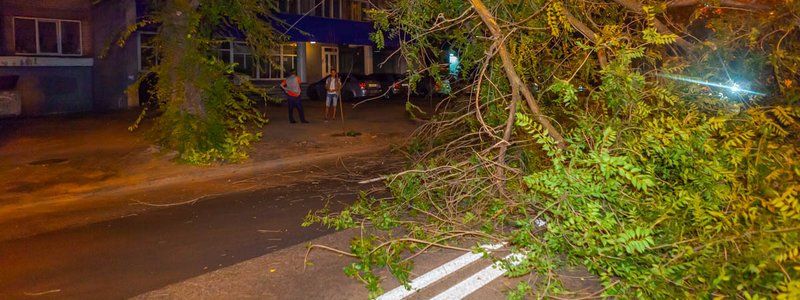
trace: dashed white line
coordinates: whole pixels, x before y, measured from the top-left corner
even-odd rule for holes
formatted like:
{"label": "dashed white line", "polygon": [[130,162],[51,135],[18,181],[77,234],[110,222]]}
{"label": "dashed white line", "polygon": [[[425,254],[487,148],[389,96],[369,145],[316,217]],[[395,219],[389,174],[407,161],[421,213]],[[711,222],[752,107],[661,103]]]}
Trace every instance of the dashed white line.
{"label": "dashed white line", "polygon": [[[481,288],[492,281],[503,275],[506,271],[500,263],[494,263],[461,282],[451,287],[433,298],[431,300],[460,300]],[[506,256],[505,260],[509,260],[512,265],[518,264],[524,256],[523,254],[515,253]]]}
{"label": "dashed white line", "polygon": [[[465,254],[438,267],[416,278],[410,282],[410,289],[407,289],[402,285],[384,294],[377,298],[379,300],[398,300],[403,299],[413,294],[435,282],[443,278],[476,261],[482,257],[482,254],[470,253],[465,253]],[[502,244],[498,244],[492,245],[481,246],[481,248],[488,250],[496,250],[503,246]]]}

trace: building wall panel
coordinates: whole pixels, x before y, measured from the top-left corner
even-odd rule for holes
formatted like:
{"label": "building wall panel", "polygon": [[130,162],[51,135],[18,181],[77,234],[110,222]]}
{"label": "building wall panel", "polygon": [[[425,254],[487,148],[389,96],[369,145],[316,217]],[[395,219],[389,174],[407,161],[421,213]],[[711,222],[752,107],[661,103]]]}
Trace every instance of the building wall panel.
{"label": "building wall panel", "polygon": [[[128,107],[128,97],[126,93],[127,87],[133,83],[139,75],[138,44],[137,34],[132,35],[124,46],[120,47],[115,43],[121,32],[136,22],[136,8],[134,0],[103,1],[95,6],[92,15],[94,42],[92,46],[96,49],[107,49],[101,57],[99,50],[95,57],[95,64],[93,77],[94,83],[93,97],[95,110],[106,110],[123,109]],[[139,99],[135,99],[132,104],[137,104]]]}
{"label": "building wall panel", "polygon": [[87,111],[92,109],[92,67],[1,67],[0,75],[19,75],[17,87],[22,103],[22,116],[28,116]]}

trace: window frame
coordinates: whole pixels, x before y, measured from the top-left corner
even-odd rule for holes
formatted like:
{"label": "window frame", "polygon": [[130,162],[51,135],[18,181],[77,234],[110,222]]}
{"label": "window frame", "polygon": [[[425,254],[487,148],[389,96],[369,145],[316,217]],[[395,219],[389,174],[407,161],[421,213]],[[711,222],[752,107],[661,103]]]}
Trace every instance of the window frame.
{"label": "window frame", "polygon": [[[257,81],[269,81],[282,80],[284,76],[282,74],[286,72],[283,68],[283,60],[288,57],[292,60],[293,64],[293,68],[297,68],[298,63],[297,44],[288,43],[286,44],[281,44],[277,53],[270,54],[270,63],[276,63],[280,65],[280,69],[278,71],[278,77],[263,77],[262,75],[263,62],[255,62],[256,73],[257,77],[252,77],[252,80]],[[287,46],[294,49],[294,51],[286,52],[283,50]],[[268,72],[263,72],[268,76],[275,70],[271,70]]]}
{"label": "window frame", "polygon": [[[281,13],[294,14],[300,14],[301,6],[301,1],[304,1],[302,0],[279,0],[280,2],[285,4],[285,6],[286,10],[280,10],[280,3],[279,6],[279,12]],[[295,2],[293,3],[290,2]],[[290,4],[295,4],[293,5]]]}
{"label": "window frame", "polygon": [[370,22],[369,17],[365,10],[372,8],[371,4],[367,1],[363,0],[349,0],[350,4],[350,20],[354,21],[363,22]]}
{"label": "window frame", "polygon": [[153,65],[158,65],[160,59],[157,55],[155,49],[156,47],[152,45],[144,45],[142,42],[142,34],[149,35],[156,35],[159,33],[152,31],[139,31],[137,35],[137,41],[138,47],[137,51],[138,61],[138,68],[140,72],[149,70],[149,68],[144,68],[144,59],[142,49],[144,48],[153,49],[152,53],[155,55]]}
{"label": "window frame", "polygon": [[[236,63],[236,59],[237,55],[243,57],[243,65],[240,67],[246,69],[248,68],[247,64],[250,63],[256,65],[255,60],[253,55],[250,51],[249,47],[246,42],[237,40],[230,40],[229,43],[230,63]],[[242,52],[237,51],[237,45],[248,50]],[[239,73],[247,75],[252,77],[251,74],[248,74],[240,72]],[[251,66],[251,68],[256,68],[256,66]],[[256,75],[258,72],[256,69]]]}
{"label": "window frame", "polygon": [[[343,0],[338,0],[338,5],[336,0],[305,0],[310,1],[310,5],[314,9],[308,14],[316,17],[332,19],[343,19]],[[320,15],[317,13],[319,12],[323,13]],[[300,13],[306,13],[301,11]]]}
{"label": "window frame", "polygon": [[[252,67],[256,75],[236,72],[245,75],[250,76],[253,81],[270,81],[283,79],[282,73],[286,71],[283,68],[283,62],[285,58],[291,58],[293,67],[296,68],[298,64],[297,44],[289,43],[280,45],[279,50],[269,56],[272,62],[280,64],[280,68],[278,77],[264,77],[264,75],[269,76],[273,71],[264,72],[263,67],[261,62],[257,61],[251,52],[236,52],[236,45],[243,46],[247,46],[246,42],[239,40],[229,39],[219,41],[222,44],[227,44],[229,48],[225,49],[218,48],[214,50],[218,53],[224,52],[228,57],[228,63],[234,62],[236,55],[244,56],[245,64],[252,63]],[[139,71],[147,71],[143,66],[144,59],[142,56],[142,48],[156,48],[153,46],[147,46],[142,43],[142,34],[149,34],[154,35],[158,33],[150,31],[140,31],[138,35],[138,49]],[[295,51],[284,51],[287,47]],[[158,64],[158,56],[153,63]]]}
{"label": "window frame", "polygon": [[[286,71],[283,68],[283,60],[288,57],[292,59],[294,68],[296,68],[298,63],[298,57],[296,49],[297,45],[292,43],[282,44],[279,46],[279,50],[274,53],[270,54],[270,63],[276,63],[280,65],[280,69],[278,72],[278,77],[264,77],[264,75],[271,76],[272,70],[266,72],[262,70],[264,62],[259,62],[251,52],[236,52],[236,45],[238,45],[247,47],[247,43],[240,40],[229,39],[227,40],[222,40],[221,43],[228,43],[228,49],[216,49],[217,52],[226,52],[228,55],[228,63],[234,63],[236,55],[244,56],[245,64],[252,63],[252,67],[255,72],[255,76],[237,71],[237,73],[247,75],[254,81],[271,81],[283,79],[282,73]],[[287,47],[294,49],[294,51],[283,51]],[[246,64],[244,67],[247,68]]]}
{"label": "window frame", "polygon": [[[346,20],[345,15],[345,1],[353,1],[351,0],[294,0],[294,5],[290,5],[289,0],[280,0],[279,7],[279,12],[283,13],[303,15],[307,13],[311,16],[332,19],[339,19]],[[280,9],[281,4],[285,6],[285,10]],[[305,8],[309,8],[311,11],[304,11]],[[322,12],[322,15],[319,15],[318,12]]]}
{"label": "window frame", "polygon": [[[79,20],[67,19],[41,18],[37,17],[13,16],[12,19],[12,35],[14,43],[14,53],[18,56],[52,56],[75,57],[79,57],[84,55],[83,26],[82,21]],[[17,38],[16,34],[17,30],[17,19],[26,20],[32,20],[34,21],[36,53],[26,53],[17,51]],[[39,28],[39,21],[52,22],[56,23],[56,34],[57,52],[41,52]],[[75,54],[67,54],[63,53],[63,44],[62,23],[65,22],[69,22],[78,23],[79,53]]]}

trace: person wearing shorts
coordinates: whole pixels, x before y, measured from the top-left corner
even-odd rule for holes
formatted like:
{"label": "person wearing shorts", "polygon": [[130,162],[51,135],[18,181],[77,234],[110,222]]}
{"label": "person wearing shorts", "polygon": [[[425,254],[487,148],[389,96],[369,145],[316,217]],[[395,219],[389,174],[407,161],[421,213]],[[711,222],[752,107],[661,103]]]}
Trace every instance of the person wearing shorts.
{"label": "person wearing shorts", "polygon": [[329,120],[329,114],[331,120],[335,120],[336,114],[336,108],[340,93],[342,84],[335,69],[332,69],[328,77],[325,82],[326,96],[324,118],[326,121]]}

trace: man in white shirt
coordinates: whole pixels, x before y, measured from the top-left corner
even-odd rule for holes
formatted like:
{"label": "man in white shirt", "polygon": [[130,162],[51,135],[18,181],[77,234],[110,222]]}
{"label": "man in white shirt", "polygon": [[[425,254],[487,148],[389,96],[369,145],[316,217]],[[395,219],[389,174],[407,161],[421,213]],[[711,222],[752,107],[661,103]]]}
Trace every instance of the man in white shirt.
{"label": "man in white shirt", "polygon": [[340,92],[342,84],[335,69],[332,69],[328,77],[325,82],[326,96],[326,103],[324,117],[327,122],[328,118],[329,112],[330,111],[331,120],[335,120],[337,103],[339,99]]}

